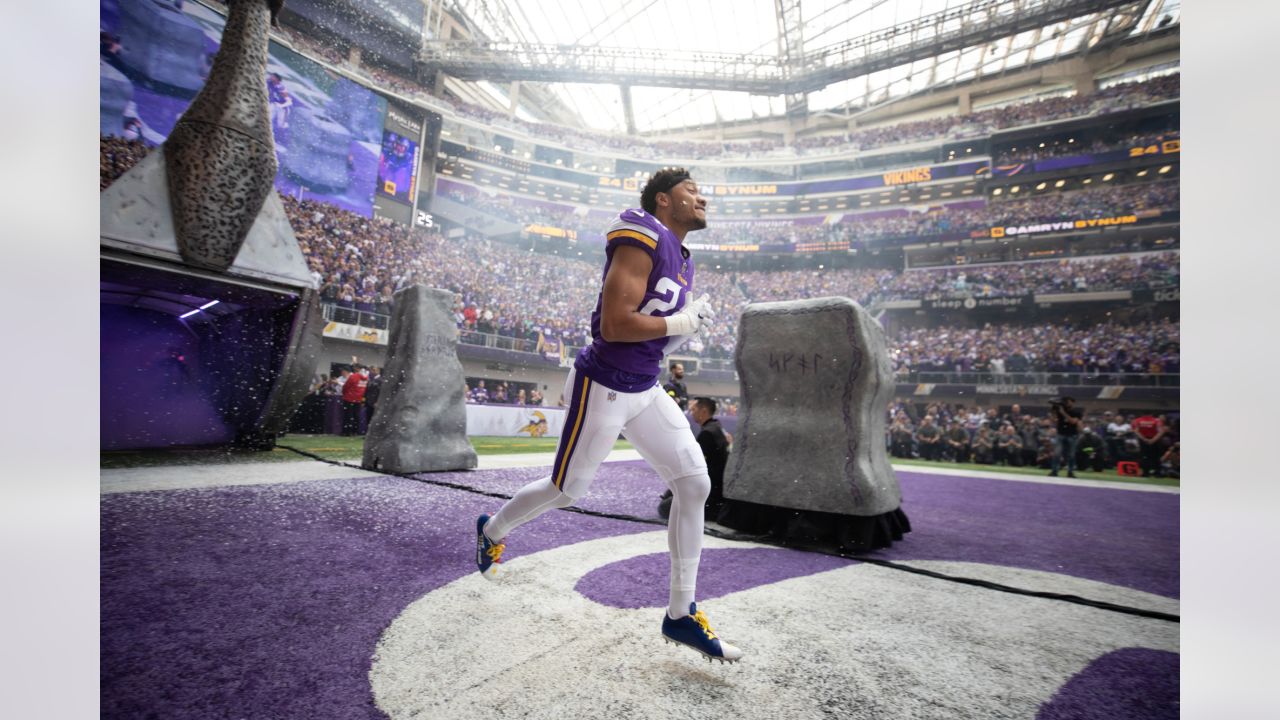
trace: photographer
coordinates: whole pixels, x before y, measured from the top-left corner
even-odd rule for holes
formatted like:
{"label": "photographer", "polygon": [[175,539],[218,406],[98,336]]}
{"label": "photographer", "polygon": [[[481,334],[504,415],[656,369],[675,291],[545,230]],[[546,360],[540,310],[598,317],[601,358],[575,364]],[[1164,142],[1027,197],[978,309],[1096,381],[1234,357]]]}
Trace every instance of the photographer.
{"label": "photographer", "polygon": [[1056,422],[1057,438],[1049,476],[1058,477],[1060,465],[1065,455],[1067,467],[1067,477],[1076,478],[1075,472],[1077,447],[1079,442],[1083,415],[1083,411],[1075,406],[1074,398],[1065,396],[1059,399],[1050,401],[1050,416]]}

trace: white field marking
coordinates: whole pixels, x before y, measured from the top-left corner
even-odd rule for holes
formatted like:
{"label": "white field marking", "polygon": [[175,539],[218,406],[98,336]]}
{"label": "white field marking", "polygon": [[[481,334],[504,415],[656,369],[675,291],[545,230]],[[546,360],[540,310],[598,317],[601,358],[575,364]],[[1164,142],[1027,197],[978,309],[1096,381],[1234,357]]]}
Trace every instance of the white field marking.
{"label": "white field marking", "polygon": [[297,461],[224,463],[109,469],[100,469],[100,492],[104,494],[132,492],[254,485],[374,476],[379,474],[355,468],[341,467],[302,458]]}
{"label": "white field marking", "polygon": [[[148,467],[100,469],[100,490],[101,494],[273,484],[278,483],[379,476],[382,474],[357,468],[337,466],[300,456],[295,460],[291,459],[273,462],[218,462]],[[478,469],[487,469],[552,466],[555,456],[554,452],[478,456]],[[642,459],[635,449],[618,449],[611,452],[605,462],[612,462]],[[358,461],[345,461],[354,464]]]}
{"label": "white field marking", "polygon": [[894,464],[893,469],[897,472],[908,472],[1013,481],[1043,484],[1063,485],[1172,494],[1180,494],[1180,487],[1152,485],[1127,482],[1077,478],[1069,478],[1064,475],[1057,477],[1050,477],[1044,474],[991,472],[947,467],[944,463],[934,466]]}
{"label": "white field marking", "polygon": [[[1080,594],[1079,579],[1073,576],[1056,573],[980,563],[952,561],[918,560],[894,560],[896,564],[914,567],[954,576],[976,579],[1032,591],[1066,594]],[[1180,600],[1121,586],[1097,582],[1096,594],[1081,596],[1090,599],[1151,611],[1176,615],[1180,614]]]}
{"label": "white field marking", "polygon": [[[573,590],[578,579],[593,569],[638,555],[667,552],[665,531],[585,541],[509,560],[502,581],[490,583],[472,573],[411,603],[385,630],[371,659],[370,682],[376,705],[393,718],[515,717],[555,720],[571,717],[657,718],[780,717],[799,719],[832,717],[885,720],[933,718],[1029,718],[1070,678],[1100,656],[1127,646],[1178,652],[1179,625],[1065,603],[969,587],[861,563],[745,590],[700,603],[718,634],[745,651],[742,661],[733,665],[710,664],[690,650],[661,643],[662,608],[627,610],[600,605]],[[1133,599],[1133,591],[1059,575],[1054,587],[1096,599]],[[1031,587],[1045,574],[1003,568],[1006,582]],[[706,548],[761,548],[707,537]]]}

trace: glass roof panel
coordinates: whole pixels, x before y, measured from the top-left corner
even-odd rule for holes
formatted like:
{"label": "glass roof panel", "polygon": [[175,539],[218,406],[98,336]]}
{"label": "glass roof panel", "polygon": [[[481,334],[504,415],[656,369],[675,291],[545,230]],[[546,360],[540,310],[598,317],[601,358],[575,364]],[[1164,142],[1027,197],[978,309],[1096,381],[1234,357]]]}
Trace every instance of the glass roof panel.
{"label": "glass roof panel", "polygon": [[[651,50],[664,47],[677,51],[779,56],[783,48],[775,0],[596,0],[454,0],[453,6],[465,16],[473,31],[488,39],[518,42]],[[983,76],[1076,51],[1087,41],[1087,29],[1092,19],[1081,18],[982,45],[836,83],[808,95],[811,110],[858,107],[973,76],[975,69]],[[974,0],[798,0],[803,50],[811,52],[855,37],[884,32],[882,47],[900,47],[910,42],[909,35],[894,30],[924,15],[974,4]],[[738,93],[635,87],[632,93],[636,127],[639,133],[780,114],[785,110],[783,99],[750,96]],[[556,121],[619,133],[626,130],[620,93],[615,86],[572,83],[548,83],[572,114]],[[1179,22],[1181,0],[1152,0],[1132,33],[1145,32]],[[943,31],[959,27],[958,18],[942,24]],[[540,107],[522,108],[521,116],[540,113]],[[714,64],[699,71],[715,72]]]}

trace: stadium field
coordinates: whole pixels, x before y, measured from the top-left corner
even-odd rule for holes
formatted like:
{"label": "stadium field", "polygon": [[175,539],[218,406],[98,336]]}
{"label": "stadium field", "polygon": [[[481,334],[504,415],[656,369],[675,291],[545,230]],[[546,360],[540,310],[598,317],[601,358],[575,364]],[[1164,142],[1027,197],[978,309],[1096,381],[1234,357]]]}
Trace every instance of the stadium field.
{"label": "stadium field", "polygon": [[[286,435],[278,440],[278,448],[268,451],[234,450],[223,448],[181,448],[131,451],[105,451],[100,453],[100,467],[104,469],[169,465],[201,465],[220,462],[266,462],[293,461],[301,459],[300,455],[285,448],[293,448],[334,461],[359,462],[362,457],[364,437],[360,436],[314,435]],[[478,455],[520,454],[545,452],[550,454],[555,452],[558,437],[535,438],[521,437],[474,436],[469,438]],[[614,449],[631,449],[632,445],[623,439],[615,443]]]}

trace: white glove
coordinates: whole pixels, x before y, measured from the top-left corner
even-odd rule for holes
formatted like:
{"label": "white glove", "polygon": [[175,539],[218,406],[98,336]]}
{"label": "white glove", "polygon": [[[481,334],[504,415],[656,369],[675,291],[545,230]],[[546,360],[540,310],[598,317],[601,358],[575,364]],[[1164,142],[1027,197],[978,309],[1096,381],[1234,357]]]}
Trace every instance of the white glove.
{"label": "white glove", "polygon": [[691,335],[695,333],[706,325],[708,321],[714,318],[715,313],[709,303],[709,295],[705,293],[697,299],[688,303],[680,311],[673,315],[665,317],[667,327],[666,336]]}

